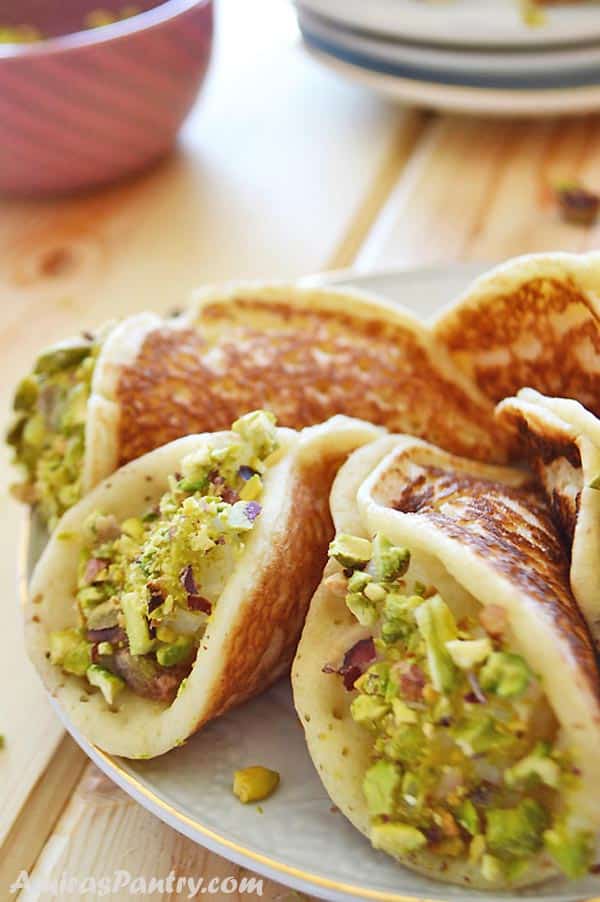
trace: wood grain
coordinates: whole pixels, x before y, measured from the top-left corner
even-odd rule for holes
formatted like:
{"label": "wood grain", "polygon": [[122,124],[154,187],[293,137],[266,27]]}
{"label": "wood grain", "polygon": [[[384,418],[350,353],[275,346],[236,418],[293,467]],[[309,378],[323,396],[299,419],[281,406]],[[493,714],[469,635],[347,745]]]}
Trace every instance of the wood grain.
{"label": "wood grain", "polygon": [[[149,882],[151,878],[166,879],[172,871],[177,878],[204,877],[206,883],[231,877],[237,881],[254,875],[188,840],[145,811],[117,787],[93,765],[89,764],[83,777],[39,858],[31,880],[59,879],[63,873],[98,880],[103,877],[111,878],[123,871]],[[301,898],[309,902],[311,897],[298,894],[264,878],[262,898],[270,902],[292,902]],[[248,900],[259,896],[234,892],[223,892],[208,896],[217,899]],[[158,896],[165,901],[185,897],[184,893],[165,892]],[[110,897],[118,899],[130,898],[126,888]],[[41,894],[40,902],[46,898]]]}
{"label": "wood grain", "polygon": [[430,123],[417,150],[402,173],[379,219],[375,223],[357,259],[358,267],[423,265],[439,261],[472,259],[493,262],[519,254],[547,250],[583,251],[599,245],[600,225],[587,229],[561,221],[552,190],[558,182],[578,180],[600,192],[600,118],[596,116],[563,121],[519,122],[445,117]]}
{"label": "wood grain", "polygon": [[62,811],[68,803],[86,765],[87,757],[66,734],[58,744],[48,766],[40,777],[3,842],[0,848],[0,889],[10,885],[18,873],[31,870],[54,827]]}

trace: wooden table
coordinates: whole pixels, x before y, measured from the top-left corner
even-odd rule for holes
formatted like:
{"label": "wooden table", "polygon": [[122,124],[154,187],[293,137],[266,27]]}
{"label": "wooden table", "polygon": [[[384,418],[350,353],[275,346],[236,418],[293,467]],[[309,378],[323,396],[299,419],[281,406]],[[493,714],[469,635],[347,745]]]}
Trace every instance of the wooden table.
{"label": "wooden table", "polygon": [[[280,0],[262,0],[258,3],[223,0],[220,8],[218,45],[211,77],[183,132],[178,153],[153,171],[132,182],[86,196],[50,202],[0,202],[0,403],[6,416],[12,386],[42,346],[113,316],[148,308],[163,312],[184,302],[193,285],[242,277],[289,277],[337,267],[413,266],[438,261],[474,259],[489,261],[536,250],[583,250],[600,246],[600,228],[583,229],[560,222],[549,187],[557,180],[578,178],[600,190],[600,118],[563,121],[521,122],[453,118],[395,108],[321,70],[300,49],[291,10]],[[41,878],[109,874],[121,868],[145,876],[175,872],[209,876],[239,875],[240,869],[184,839],[138,806],[95,770],[61,729],[24,654],[16,598],[16,555],[22,515],[5,490],[0,498],[4,553],[0,560],[0,579],[4,590],[0,693],[0,731],[7,739],[0,761],[0,899],[9,898],[8,888],[22,868]],[[263,898],[283,902],[299,895],[266,880]],[[2,452],[3,474],[9,482],[8,453]],[[46,899],[33,891],[26,899]]]}

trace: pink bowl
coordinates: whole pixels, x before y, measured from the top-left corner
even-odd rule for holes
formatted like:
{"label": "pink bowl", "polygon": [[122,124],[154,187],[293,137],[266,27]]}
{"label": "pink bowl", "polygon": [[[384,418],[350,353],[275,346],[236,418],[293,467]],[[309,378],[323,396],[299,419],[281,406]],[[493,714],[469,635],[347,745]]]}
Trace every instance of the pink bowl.
{"label": "pink bowl", "polygon": [[30,44],[0,44],[0,191],[30,195],[69,191],[97,185],[128,175],[160,158],[172,147],[177,131],[193,103],[206,72],[211,54],[213,30],[213,0],[133,0],[141,13],[114,24],[82,31],[87,13],[100,9],[114,12],[125,8],[128,0],[61,0],[57,3],[40,0],[15,0],[2,4],[0,26],[34,25],[46,39]]}

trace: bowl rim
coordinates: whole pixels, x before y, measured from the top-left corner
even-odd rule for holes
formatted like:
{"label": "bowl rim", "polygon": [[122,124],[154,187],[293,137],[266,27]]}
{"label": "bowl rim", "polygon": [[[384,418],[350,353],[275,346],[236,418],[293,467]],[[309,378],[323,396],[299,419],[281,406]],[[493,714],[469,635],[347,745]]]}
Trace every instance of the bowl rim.
{"label": "bowl rim", "polygon": [[163,0],[158,5],[117,22],[93,28],[84,29],[25,44],[17,43],[0,44],[0,63],[7,59],[19,59],[52,55],[89,46],[98,45],[121,39],[130,35],[155,28],[195,8],[213,6],[213,0]]}

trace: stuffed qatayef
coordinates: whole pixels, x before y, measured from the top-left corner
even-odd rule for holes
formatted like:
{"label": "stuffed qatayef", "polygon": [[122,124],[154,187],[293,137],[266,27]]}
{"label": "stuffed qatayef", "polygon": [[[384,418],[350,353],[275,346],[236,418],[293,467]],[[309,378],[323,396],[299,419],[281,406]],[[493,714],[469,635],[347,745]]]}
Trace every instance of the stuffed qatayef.
{"label": "stuffed qatayef", "polygon": [[446,348],[458,369],[471,379],[482,393],[495,403],[514,394],[523,386],[529,386],[546,394],[576,399],[600,415],[600,372],[597,363],[600,348],[600,252],[584,254],[562,253],[538,253],[515,258],[493,268],[475,280],[464,293],[436,317],[432,325],[435,336]]}
{"label": "stuffed qatayef", "polygon": [[588,624],[596,644],[600,649],[600,597],[597,589],[600,560],[600,421],[578,402],[570,399],[547,397],[527,387],[500,403],[495,411],[501,425],[516,431],[522,451],[538,476],[557,521],[571,550],[570,580],[573,593]]}
{"label": "stuffed qatayef", "polygon": [[334,804],[380,849],[411,868],[443,881],[497,889],[531,884],[560,871],[576,879],[591,868],[600,818],[600,690],[591,639],[568,587],[568,559],[541,494],[522,471],[488,466],[458,458],[410,437],[386,437],[354,453],[337,476],[330,501],[337,534],[330,548],[332,558],[311,606],[292,671],[295,702],[315,765]]}
{"label": "stuffed qatayef", "polygon": [[327,498],[335,470],[350,451],[382,434],[380,429],[342,416],[300,432],[276,427],[271,413],[256,411],[237,420],[230,431],[184,437],[162,447],[116,471],[63,516],[34,570],[26,612],[27,649],[46,685],[75,726],[91,742],[108,752],[133,758],[156,756],[178,745],[209,720],[266,688],[289,668],[312,592],[320,579],[332,530]]}
{"label": "stuffed qatayef", "polygon": [[456,452],[483,459],[504,460],[506,449],[493,417],[493,406],[454,366],[448,354],[416,318],[399,307],[355,290],[252,283],[201,292],[190,309],[177,318],[165,319],[150,313],[138,314],[108,328],[45,351],[17,389],[14,400],[15,412],[9,440],[26,478],[18,491],[22,499],[36,505],[50,526],[87,491],[120,466],[183,435],[225,429],[238,417],[257,407],[271,409],[282,426],[298,429],[321,422],[336,414],[358,417],[389,429],[418,435]]}

